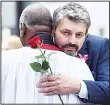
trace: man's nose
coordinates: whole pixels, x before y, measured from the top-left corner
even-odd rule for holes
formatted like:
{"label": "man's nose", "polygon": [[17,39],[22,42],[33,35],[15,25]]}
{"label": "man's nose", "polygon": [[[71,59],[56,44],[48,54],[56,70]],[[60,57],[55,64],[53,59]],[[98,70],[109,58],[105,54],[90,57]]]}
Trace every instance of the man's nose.
{"label": "man's nose", "polygon": [[72,37],[69,38],[69,43],[75,44],[76,42],[76,38],[74,34],[70,36]]}

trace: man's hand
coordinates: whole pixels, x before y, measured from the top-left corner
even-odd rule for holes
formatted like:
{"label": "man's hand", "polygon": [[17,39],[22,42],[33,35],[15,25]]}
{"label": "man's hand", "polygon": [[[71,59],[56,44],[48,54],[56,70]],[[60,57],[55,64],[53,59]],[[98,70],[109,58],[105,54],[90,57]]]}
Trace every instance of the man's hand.
{"label": "man's hand", "polygon": [[48,76],[42,77],[37,85],[38,88],[40,88],[39,91],[40,93],[44,93],[46,95],[61,94],[66,94],[75,93],[79,93],[81,88],[81,84],[80,80],[76,79],[72,79],[62,75],[50,75]]}

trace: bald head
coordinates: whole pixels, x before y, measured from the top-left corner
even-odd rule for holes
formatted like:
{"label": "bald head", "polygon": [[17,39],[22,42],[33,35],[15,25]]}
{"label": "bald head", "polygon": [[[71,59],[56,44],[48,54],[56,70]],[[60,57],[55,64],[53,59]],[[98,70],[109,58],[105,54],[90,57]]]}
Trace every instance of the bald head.
{"label": "bald head", "polygon": [[51,15],[48,9],[44,6],[40,4],[39,4],[35,3],[37,4],[32,4],[26,7],[23,11],[20,18],[20,22],[23,23],[28,27],[34,27],[36,25],[45,25],[49,27],[51,27],[51,24],[52,20]]}
{"label": "bald head", "polygon": [[[22,41],[26,41],[24,42],[28,41],[28,39],[32,36],[33,36],[34,33],[41,32],[51,32],[52,24],[52,19],[50,11],[43,5],[42,5],[38,3],[34,4],[32,4],[26,7],[21,14],[20,19],[19,23],[20,22],[19,26],[20,28],[20,35],[22,43],[25,43]],[[27,44],[26,42],[25,46]]]}

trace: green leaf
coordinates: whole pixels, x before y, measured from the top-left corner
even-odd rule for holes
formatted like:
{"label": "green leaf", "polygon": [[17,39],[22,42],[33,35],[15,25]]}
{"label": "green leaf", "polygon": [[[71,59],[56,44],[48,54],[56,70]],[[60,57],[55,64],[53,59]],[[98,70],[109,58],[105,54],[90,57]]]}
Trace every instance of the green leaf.
{"label": "green leaf", "polygon": [[46,60],[44,60],[42,64],[42,68],[45,70],[49,70],[47,69],[51,66],[49,66],[49,62]]}
{"label": "green leaf", "polygon": [[37,59],[42,58],[43,55],[42,54],[34,57]]}
{"label": "green leaf", "polygon": [[35,71],[38,72],[39,72],[43,69],[42,68],[41,64],[37,62],[32,62],[34,63],[30,63],[31,68]]}
{"label": "green leaf", "polygon": [[57,54],[54,52],[52,52],[48,54],[48,58],[53,54]]}

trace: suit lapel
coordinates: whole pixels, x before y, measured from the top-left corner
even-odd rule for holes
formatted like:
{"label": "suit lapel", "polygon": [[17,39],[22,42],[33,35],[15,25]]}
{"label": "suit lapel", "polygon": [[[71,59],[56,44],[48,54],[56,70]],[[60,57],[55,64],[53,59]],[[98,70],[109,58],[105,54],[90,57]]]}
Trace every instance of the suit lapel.
{"label": "suit lapel", "polygon": [[89,44],[87,40],[87,37],[82,47],[79,51],[78,54],[82,54],[82,56],[86,55],[87,53],[88,57],[88,60],[86,62],[89,67],[90,65],[90,61],[92,60],[90,60],[92,56],[91,55],[90,51],[89,50],[88,44]]}

